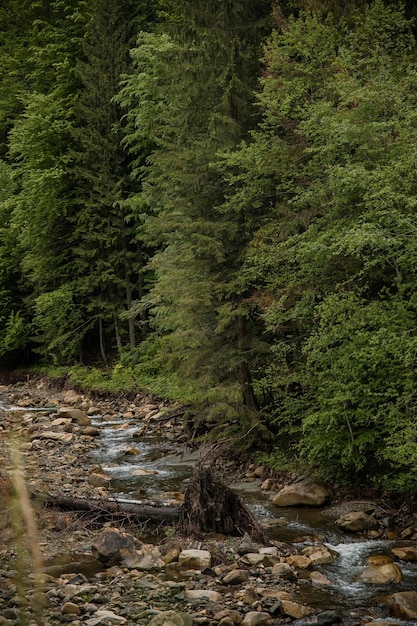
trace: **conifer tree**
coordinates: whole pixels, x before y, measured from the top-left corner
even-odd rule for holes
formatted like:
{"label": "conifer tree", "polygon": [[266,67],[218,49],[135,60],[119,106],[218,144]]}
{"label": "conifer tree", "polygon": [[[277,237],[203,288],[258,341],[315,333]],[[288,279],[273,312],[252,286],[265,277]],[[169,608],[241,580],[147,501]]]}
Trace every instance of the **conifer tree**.
{"label": "conifer tree", "polygon": [[249,410],[256,409],[247,358],[249,347],[242,293],[238,284],[226,277],[245,243],[242,217],[218,210],[224,198],[224,180],[214,166],[218,159],[218,152],[236,145],[256,122],[252,91],[255,87],[259,69],[258,59],[261,41],[267,32],[270,2],[190,3],[178,0],[171,4],[163,26],[164,33],[141,36],[133,55],[136,70],[127,79],[119,101],[126,107],[129,123],[126,141],[133,153],[147,145],[150,154],[144,167],[139,163],[138,176],[142,178],[142,192],[131,200],[139,212],[149,211],[153,216],[145,220],[143,230],[146,241],[161,246],[149,265],[156,281],[144,304],[149,306],[155,331],[151,337],[152,351],[164,366],[179,372],[180,376],[197,380],[199,399],[203,402],[210,398],[211,410],[222,418],[236,406],[242,406],[241,393]]}
{"label": "conifer tree", "polygon": [[[106,325],[113,328],[117,346],[120,350],[124,339],[119,314],[131,308],[132,298],[138,298],[143,258],[135,236],[135,221],[123,202],[130,188],[128,156],[120,144],[122,123],[119,107],[114,101],[122,72],[126,71],[129,64],[129,51],[137,31],[151,20],[152,11],[148,2],[139,3],[128,0],[116,3],[109,0],[96,0],[89,5],[89,16],[83,39],[84,60],[78,63],[77,72],[81,85],[76,108],[77,125],[72,134],[76,144],[73,154],[77,210],[74,220],[74,249],[76,256],[77,287],[85,300],[89,314],[98,324],[102,358],[106,360],[105,334],[103,329]],[[128,319],[128,341],[133,349],[136,341],[133,317]]]}

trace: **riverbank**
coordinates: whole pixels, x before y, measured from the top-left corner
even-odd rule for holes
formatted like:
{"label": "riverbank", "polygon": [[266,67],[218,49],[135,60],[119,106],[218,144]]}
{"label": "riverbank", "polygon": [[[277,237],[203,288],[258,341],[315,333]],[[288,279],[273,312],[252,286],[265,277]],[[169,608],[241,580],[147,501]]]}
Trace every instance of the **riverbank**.
{"label": "riverbank", "polygon": [[[160,616],[161,624],[172,621],[180,626],[199,624],[257,626],[261,624],[321,624],[342,623],[350,626],[371,623],[392,613],[387,601],[382,606],[357,605],[340,610],[338,601],[331,601],[333,581],[323,573],[322,566],[338,560],[320,536],[301,537],[299,542],[280,541],[273,532],[268,546],[239,538],[205,536],[197,541],[177,536],[173,526],[132,525],[127,518],[121,523],[91,518],[78,513],[49,510],[34,502],[32,517],[38,528],[35,536],[27,514],[11,513],[14,506],[9,481],[17,469],[24,478],[28,491],[89,498],[107,498],[111,492],[111,478],[98,463],[91,465],[92,452],[101,455],[100,430],[94,423],[94,415],[121,432],[131,429],[135,434],[125,455],[135,456],[140,440],[150,434],[167,439],[165,453],[186,445],[187,436],[182,430],[181,421],[167,404],[146,396],[99,398],[68,389],[53,389],[45,378],[1,386],[0,395],[5,410],[1,411],[1,442],[3,458],[8,458],[2,474],[2,506],[11,516],[4,515],[1,531],[1,565],[0,624],[41,623],[45,625],[72,622],[75,626],[119,623],[147,625],[155,615],[170,609],[189,616]],[[154,559],[145,567],[135,551],[128,566],[125,557],[113,566],[93,559],[93,548],[105,529],[118,525],[118,529],[138,539],[144,552]],[[401,538],[415,544],[415,533],[412,514],[400,512],[402,522],[398,528],[382,528],[362,535],[364,539]],[[265,478],[262,467],[229,463],[228,472],[248,484],[261,485]],[[184,552],[191,549],[205,552],[205,561],[185,561]],[[41,583],[34,584],[37,546],[43,563]],[[383,592],[403,591],[404,587],[397,583],[383,586]],[[167,497],[180,503],[181,493],[169,493]],[[9,457],[12,434],[15,448],[14,461]],[[278,510],[275,522],[283,523]]]}

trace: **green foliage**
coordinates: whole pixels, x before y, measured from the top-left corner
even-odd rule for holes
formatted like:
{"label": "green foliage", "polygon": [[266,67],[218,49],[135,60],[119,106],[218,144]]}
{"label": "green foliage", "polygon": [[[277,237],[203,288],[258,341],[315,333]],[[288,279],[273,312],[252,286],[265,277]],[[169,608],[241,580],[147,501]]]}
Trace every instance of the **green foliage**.
{"label": "green foliage", "polygon": [[74,299],[73,291],[69,285],[64,285],[51,292],[45,292],[36,298],[34,309],[33,326],[35,334],[33,338],[40,346],[38,350],[44,357],[56,365],[63,365],[72,362],[79,352],[83,333],[85,329],[82,323],[82,318],[80,310]]}

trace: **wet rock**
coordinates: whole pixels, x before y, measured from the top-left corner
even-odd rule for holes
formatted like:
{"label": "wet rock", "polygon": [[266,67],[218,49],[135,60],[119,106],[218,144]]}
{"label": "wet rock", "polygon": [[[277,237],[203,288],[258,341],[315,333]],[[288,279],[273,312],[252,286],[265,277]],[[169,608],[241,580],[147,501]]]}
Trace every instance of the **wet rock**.
{"label": "wet rock", "polygon": [[417,547],[413,546],[409,546],[405,547],[400,547],[392,548],[391,551],[395,556],[404,561],[411,562],[417,561]]}
{"label": "wet rock", "polygon": [[259,611],[250,611],[246,613],[241,623],[244,626],[260,626],[261,624],[265,624],[271,621],[271,617],[269,613]]}
{"label": "wet rock", "polygon": [[87,480],[89,484],[95,487],[108,487],[110,484],[112,480],[111,476],[109,476],[103,473],[93,472],[88,475]]}
{"label": "wet rock", "polygon": [[332,586],[333,584],[331,580],[321,572],[315,570],[315,571],[311,572],[310,575],[310,579],[314,585],[327,586]]}
{"label": "wet rock", "polygon": [[417,620],[417,592],[413,591],[407,591],[405,592],[399,592],[394,594],[388,598],[388,604],[391,614],[395,617],[407,620]]}
{"label": "wet rock", "polygon": [[296,482],[281,489],[274,497],[272,501],[275,505],[282,507],[293,506],[322,506],[329,497],[329,491],[321,484],[311,480],[307,479]]}
{"label": "wet rock", "polygon": [[121,531],[116,528],[108,528],[99,535],[91,546],[93,554],[96,559],[108,565],[122,563],[125,557],[136,550],[141,550],[142,544],[136,538],[129,534]]}
{"label": "wet rock", "polygon": [[69,418],[74,422],[76,422],[80,426],[91,426],[91,421],[84,411],[75,408],[67,407],[62,407],[58,412],[60,417],[65,417]]}
{"label": "wet rock", "polygon": [[313,608],[294,602],[286,600],[281,600],[281,610],[283,614],[288,616],[294,619],[301,619],[310,615],[316,611]]}
{"label": "wet rock", "polygon": [[153,616],[148,626],[164,626],[169,624],[173,626],[192,626],[193,622],[192,617],[186,613],[178,612],[171,610],[165,611]]}
{"label": "wet rock", "polygon": [[402,581],[403,577],[401,570],[393,561],[390,557],[383,555],[376,555],[368,559],[368,567],[358,576],[357,580],[360,582],[370,584],[384,584]]}
{"label": "wet rock", "polygon": [[329,550],[326,546],[321,545],[319,546],[309,546],[301,550],[301,554],[308,557],[312,565],[330,564],[336,559],[337,554]]}
{"label": "wet rock", "polygon": [[335,624],[338,624],[342,622],[342,616],[339,611],[333,610],[329,610],[321,612],[317,616],[317,622],[318,626],[331,626]]}
{"label": "wet rock", "polygon": [[378,523],[375,518],[362,511],[354,511],[344,514],[336,520],[335,524],[344,530],[351,532],[361,532],[377,528]]}
{"label": "wet rock", "polygon": [[190,549],[188,550],[183,550],[179,555],[178,560],[181,565],[190,569],[203,569],[211,566],[211,554],[206,550],[202,550]]}
{"label": "wet rock", "polygon": [[96,437],[100,435],[100,429],[96,427],[92,426],[87,426],[82,430],[82,434],[86,436]]}

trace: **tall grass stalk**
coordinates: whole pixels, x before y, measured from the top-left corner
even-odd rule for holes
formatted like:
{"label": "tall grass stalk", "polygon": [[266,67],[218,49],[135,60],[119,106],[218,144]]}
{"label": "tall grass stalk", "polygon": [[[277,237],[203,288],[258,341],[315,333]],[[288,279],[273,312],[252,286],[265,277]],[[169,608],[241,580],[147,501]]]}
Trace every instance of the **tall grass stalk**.
{"label": "tall grass stalk", "polygon": [[[26,599],[26,592],[30,591],[29,578],[33,581],[33,591],[31,605],[35,621],[40,626],[45,623],[42,617],[42,607],[39,599],[43,589],[43,561],[39,543],[39,533],[35,513],[31,501],[23,466],[21,449],[17,440],[13,439],[10,444],[10,451],[11,466],[9,474],[13,489],[13,493],[11,501],[11,509],[12,523],[14,534],[18,576],[17,582],[19,601],[23,609],[27,606]],[[22,614],[20,622],[22,625],[27,623],[27,615]]]}

